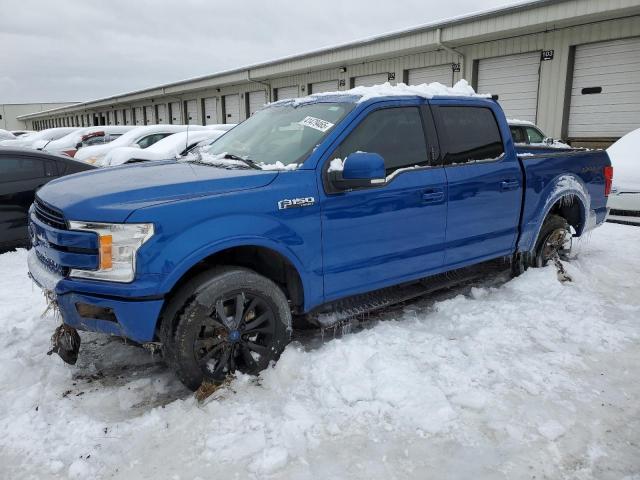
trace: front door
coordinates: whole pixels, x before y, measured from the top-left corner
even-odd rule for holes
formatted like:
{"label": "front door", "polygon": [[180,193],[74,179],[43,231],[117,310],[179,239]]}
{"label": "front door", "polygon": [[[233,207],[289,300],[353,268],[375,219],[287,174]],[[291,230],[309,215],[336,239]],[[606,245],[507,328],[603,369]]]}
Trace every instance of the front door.
{"label": "front door", "polygon": [[[399,283],[426,275],[439,269],[443,263],[446,220],[446,182],[443,168],[430,164],[421,110],[418,105],[379,108],[364,115],[359,123],[327,158],[324,166],[325,172],[332,159],[344,159],[351,153],[360,151],[380,154],[385,160],[387,182],[382,186],[332,193],[325,182],[325,192],[329,190],[322,203],[322,231],[325,297],[326,301]],[[430,115],[424,115],[424,122],[431,122]]]}

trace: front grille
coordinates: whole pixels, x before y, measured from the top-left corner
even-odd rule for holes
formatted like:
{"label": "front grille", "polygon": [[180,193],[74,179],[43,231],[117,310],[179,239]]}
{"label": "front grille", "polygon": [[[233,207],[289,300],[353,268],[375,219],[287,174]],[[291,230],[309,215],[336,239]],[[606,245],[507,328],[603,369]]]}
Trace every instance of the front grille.
{"label": "front grille", "polygon": [[37,218],[44,223],[57,229],[66,230],[67,226],[63,214],[54,208],[46,204],[37,197],[36,196],[34,203],[34,211]]}

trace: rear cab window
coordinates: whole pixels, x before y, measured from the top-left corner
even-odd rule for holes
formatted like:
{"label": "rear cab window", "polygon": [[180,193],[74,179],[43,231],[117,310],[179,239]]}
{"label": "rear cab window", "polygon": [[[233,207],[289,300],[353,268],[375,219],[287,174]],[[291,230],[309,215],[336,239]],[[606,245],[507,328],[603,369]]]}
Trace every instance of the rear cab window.
{"label": "rear cab window", "polygon": [[434,109],[437,121],[437,126],[443,165],[447,166],[481,162],[495,161],[501,158],[504,153],[504,146],[498,122],[491,108],[478,106],[438,105]]}

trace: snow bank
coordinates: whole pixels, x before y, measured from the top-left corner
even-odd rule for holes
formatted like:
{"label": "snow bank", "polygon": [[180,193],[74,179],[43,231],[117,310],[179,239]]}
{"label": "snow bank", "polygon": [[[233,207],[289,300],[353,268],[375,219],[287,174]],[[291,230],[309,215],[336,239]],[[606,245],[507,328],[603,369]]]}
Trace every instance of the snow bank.
{"label": "snow bank", "polygon": [[640,299],[637,294],[640,275],[640,257],[625,253],[637,242],[640,229],[609,224],[597,230],[567,269],[574,281],[560,284],[553,268],[529,270],[522,277],[503,283],[497,278],[450,291],[387,313],[360,332],[339,338],[302,337],[287,348],[278,363],[259,377],[239,376],[200,407],[159,361],[142,350],[104,336],[84,333],[78,365],[71,367],[45,354],[56,320],[51,314],[40,318],[45,305],[39,290],[32,288],[26,276],[24,251],[0,255],[0,320],[4,327],[0,342],[0,478],[211,478],[211,471],[219,478],[425,478],[425,471],[432,478],[622,478],[640,470],[640,457],[637,445],[640,362]]}
{"label": "snow bank", "polygon": [[619,190],[625,190],[640,191],[640,129],[637,129],[624,136],[608,148],[607,152],[614,168],[614,172],[613,185]]}

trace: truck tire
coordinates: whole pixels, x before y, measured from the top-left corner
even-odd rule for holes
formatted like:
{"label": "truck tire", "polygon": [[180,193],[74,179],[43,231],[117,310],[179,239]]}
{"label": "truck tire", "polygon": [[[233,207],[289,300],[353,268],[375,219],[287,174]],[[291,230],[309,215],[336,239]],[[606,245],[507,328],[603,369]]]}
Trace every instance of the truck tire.
{"label": "truck tire", "polygon": [[566,219],[557,215],[551,214],[545,220],[538,236],[533,254],[530,258],[530,266],[535,267],[544,267],[556,254],[562,259],[567,258],[571,248],[571,244],[572,234]]}
{"label": "truck tire", "polygon": [[184,384],[193,391],[199,388],[203,381],[221,383],[236,370],[249,374],[257,374],[278,358],[290,340],[291,330],[291,312],[286,296],[275,283],[251,270],[239,267],[220,267],[200,274],[186,284],[174,298],[176,305],[167,307],[167,312],[173,312],[175,317],[163,325],[160,333],[165,349],[165,360]]}

